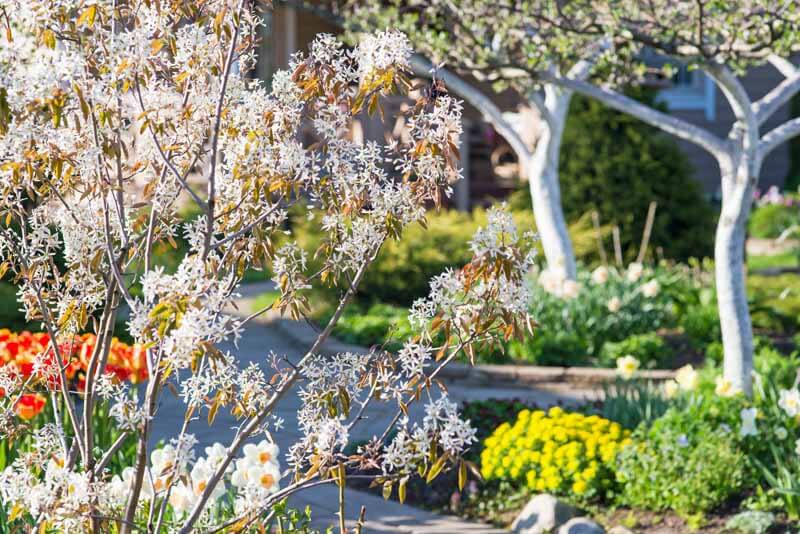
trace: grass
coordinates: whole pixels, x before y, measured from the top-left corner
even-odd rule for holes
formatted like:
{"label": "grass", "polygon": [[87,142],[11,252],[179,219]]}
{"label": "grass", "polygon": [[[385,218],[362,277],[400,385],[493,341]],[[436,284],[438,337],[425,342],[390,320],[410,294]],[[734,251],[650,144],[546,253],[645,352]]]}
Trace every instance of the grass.
{"label": "grass", "polygon": [[775,276],[749,275],[747,281],[748,295],[752,303],[751,309],[754,325],[791,333],[797,330],[800,325],[800,275],[791,273]]}
{"label": "grass", "polygon": [[750,271],[754,271],[767,269],[788,268],[795,268],[800,267],[800,254],[796,251],[789,251],[774,255],[752,255],[747,257],[747,266]]}
{"label": "grass", "polygon": [[255,312],[272,305],[280,296],[280,292],[276,290],[271,290],[262,293],[255,297],[254,298],[251,305],[251,312]]}

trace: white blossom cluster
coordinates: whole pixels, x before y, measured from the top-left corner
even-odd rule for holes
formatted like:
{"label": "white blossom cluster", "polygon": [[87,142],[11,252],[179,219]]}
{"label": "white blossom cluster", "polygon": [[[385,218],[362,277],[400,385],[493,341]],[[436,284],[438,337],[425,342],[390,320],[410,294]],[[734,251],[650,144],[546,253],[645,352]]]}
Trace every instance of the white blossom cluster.
{"label": "white blossom cluster", "polygon": [[[475,255],[475,267],[485,269],[503,262],[508,266],[488,273],[473,284],[471,277],[473,270],[449,270],[431,280],[429,297],[414,302],[409,314],[409,319],[416,328],[428,329],[432,320],[437,317],[447,321],[457,329],[473,323],[471,319],[486,311],[490,315],[525,315],[529,307],[531,295],[529,287],[517,273],[528,273],[534,264],[535,250],[531,245],[534,238],[532,234],[519,234],[510,213],[503,206],[489,210],[487,226],[478,230],[470,245]],[[467,339],[473,332],[469,328],[459,334]]]}
{"label": "white blossom cluster", "polygon": [[385,448],[381,466],[384,473],[400,473],[407,474],[416,471],[420,463],[425,463],[430,459],[431,448],[438,446],[447,454],[458,456],[467,449],[470,444],[476,441],[475,430],[470,424],[459,417],[456,404],[443,396],[426,404],[424,417],[421,425],[417,423],[410,424],[406,417],[400,423],[397,435]]}
{"label": "white blossom cluster", "polygon": [[[131,334],[143,342],[149,341],[157,334],[160,338],[160,348],[165,362],[177,369],[189,368],[203,343],[217,343],[231,336],[239,335],[239,321],[222,312],[235,296],[231,291],[234,280],[232,275],[221,278],[206,272],[206,266],[199,256],[187,256],[173,275],[167,274],[160,267],[149,271],[142,276],[143,301],[136,301],[128,324]],[[153,330],[164,324],[171,325],[170,330],[153,334]]]}

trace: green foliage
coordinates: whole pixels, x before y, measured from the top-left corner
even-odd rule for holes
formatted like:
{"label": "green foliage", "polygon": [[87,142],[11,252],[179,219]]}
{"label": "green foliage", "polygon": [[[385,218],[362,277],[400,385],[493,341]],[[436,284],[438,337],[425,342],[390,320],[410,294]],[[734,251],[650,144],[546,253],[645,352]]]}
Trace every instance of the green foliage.
{"label": "green foliage", "polygon": [[636,444],[627,448],[621,453],[617,473],[618,479],[624,484],[619,497],[620,504],[658,511],[672,510],[685,517],[706,513],[719,507],[745,487],[746,472],[743,452],[738,449],[730,432],[724,432],[704,421],[692,421],[674,409],[668,411],[665,416],[655,422],[650,429],[640,428],[635,435]]}
{"label": "green foliage", "polygon": [[[788,189],[796,189],[800,188],[800,138],[794,136],[787,143],[789,146],[790,166],[784,186]],[[792,118],[800,117],[800,94],[795,94],[790,101],[790,113]]]}
{"label": "green foliage", "polygon": [[[408,309],[386,304],[374,304],[366,308],[355,305],[348,306],[333,331],[334,335],[343,342],[364,346],[383,345],[388,350],[396,351],[401,347],[403,342],[415,334],[407,318]],[[323,317],[322,322],[327,323],[329,317]]]}
{"label": "green foliage", "polygon": [[[514,360],[545,365],[584,365],[592,363],[613,366],[615,361],[608,356],[613,349],[611,345],[604,357],[602,350],[607,343],[620,342],[635,335],[653,333],[659,329],[673,326],[677,320],[676,312],[683,307],[683,302],[697,299],[684,294],[695,290],[686,271],[659,266],[640,279],[630,279],[624,273],[610,267],[607,280],[603,283],[594,282],[590,272],[581,269],[578,274],[579,292],[572,298],[563,298],[547,291],[543,284],[534,284],[530,313],[539,325],[533,335],[520,342],[510,342],[508,352]],[[649,366],[668,362],[669,356],[664,345],[649,338],[641,339],[642,361]],[[645,296],[641,287],[649,281],[656,281],[660,288],[655,296]],[[619,309],[613,312],[608,306],[613,299],[619,299]],[[653,347],[657,351],[651,355],[644,352]]]}
{"label": "green foliage", "polygon": [[771,465],[761,462],[758,458],[754,459],[760,475],[764,481],[768,491],[778,498],[779,507],[793,520],[800,519],[800,460],[796,454],[786,455],[782,448],[773,444],[769,444],[769,448],[772,455]]}
{"label": "green foliage", "polygon": [[800,251],[795,251],[792,250],[772,255],[747,255],[747,266],[750,272],[768,269],[780,269],[797,268],[799,265],[800,255]]}
{"label": "green foliage", "polygon": [[[641,238],[649,203],[656,200],[658,206],[651,241],[651,250],[661,247],[668,258],[681,259],[711,255],[713,232],[697,230],[713,228],[715,219],[711,206],[703,197],[698,184],[692,177],[693,171],[687,157],[673,139],[630,116],[610,109],[596,101],[576,95],[572,100],[563,138],[560,160],[560,178],[564,210],[568,219],[591,210],[599,211],[602,223],[619,224],[623,247],[629,259],[635,254]],[[637,91],[634,96],[652,106],[653,92]]]}
{"label": "green foliage", "polygon": [[[429,213],[427,217],[427,230],[418,224],[406,228],[401,239],[388,241],[365,275],[359,287],[358,299],[365,303],[379,302],[408,307],[418,298],[427,295],[430,279],[449,268],[460,268],[472,259],[469,242],[478,228],[486,225],[486,210],[476,209],[471,214],[448,209]],[[294,235],[299,245],[312,257],[320,245],[321,235],[318,214],[312,221],[304,217],[292,217]],[[578,256],[590,257],[596,249],[594,233],[589,217],[581,217],[569,227]],[[514,219],[522,231],[536,230],[532,212],[528,209],[514,212]]]}
{"label": "green foliage", "polygon": [[767,341],[762,338],[756,338],[756,351],[754,359],[754,366],[756,371],[762,378],[762,380],[767,380],[771,387],[789,388],[795,383],[800,369],[800,352],[796,351],[789,355],[785,355],[779,351]]}
{"label": "green foliage", "polygon": [[657,368],[669,363],[671,352],[664,339],[654,332],[649,332],[642,334],[635,334],[621,341],[616,342],[608,341],[602,347],[598,361],[599,365],[605,367],[613,367],[617,359],[629,355],[634,356],[646,368]]}
{"label": "green foliage", "polygon": [[769,204],[758,207],[752,211],[748,223],[748,230],[751,236],[758,238],[776,238],[780,236],[782,232],[794,225],[800,224],[800,209],[797,205],[791,206],[780,204]]}
{"label": "green foliage", "polygon": [[625,428],[633,430],[642,424],[649,426],[655,420],[663,415],[669,408],[680,401],[665,399],[660,385],[650,381],[636,379],[626,380],[618,377],[613,384],[603,384],[602,400],[595,411],[603,417],[619,423]]}
{"label": "green foliage", "polygon": [[680,324],[686,334],[694,345],[700,347],[704,347],[715,342],[721,342],[721,331],[717,306],[715,301],[712,303],[702,304],[688,308],[681,319]]}
{"label": "green foliage", "polygon": [[[741,394],[722,396],[715,393],[715,379],[721,375],[720,370],[711,365],[704,369],[698,390],[678,396],[668,410],[651,424],[644,421],[634,433],[635,446],[626,449],[622,455],[618,472],[624,484],[618,503],[656,510],[672,509],[684,516],[702,515],[743,494],[750,493],[757,506],[764,509],[791,510],[800,503],[796,493],[796,481],[800,476],[800,465],[796,465],[795,442],[800,435],[796,422],[778,406],[781,389],[791,387],[797,363],[796,356],[788,359],[761,341],[755,359],[757,373],[752,400]],[[756,435],[742,434],[741,415],[744,408],[757,409]]]}
{"label": "green foliage", "polygon": [[8,328],[15,331],[20,331],[31,328],[30,324],[26,322],[24,313],[20,311],[21,306],[17,300],[16,287],[9,283],[4,281],[0,281],[0,328]]}
{"label": "green foliage", "polygon": [[793,273],[789,273],[776,276],[752,275],[748,277],[747,287],[754,327],[777,331],[783,333],[792,333],[800,329],[800,276]]}

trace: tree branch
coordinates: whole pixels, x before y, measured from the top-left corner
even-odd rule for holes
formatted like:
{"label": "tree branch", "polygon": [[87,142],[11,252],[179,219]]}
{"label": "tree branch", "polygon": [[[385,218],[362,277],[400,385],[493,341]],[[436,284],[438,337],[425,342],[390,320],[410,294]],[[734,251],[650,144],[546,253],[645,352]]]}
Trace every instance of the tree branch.
{"label": "tree branch", "polygon": [[788,121],[770,131],[761,138],[758,147],[758,153],[759,161],[763,161],[774,149],[791,138],[800,135],[800,117]]}
{"label": "tree branch", "polygon": [[567,78],[561,78],[546,72],[539,72],[539,77],[544,81],[558,85],[597,100],[614,109],[631,115],[653,126],[684,140],[694,143],[707,151],[717,158],[724,157],[727,152],[726,142],[704,128],[652,108],[616,91],[594,85],[586,81]]}
{"label": "tree branch", "polygon": [[[705,65],[703,69],[717,84],[723,92],[737,119],[737,123],[734,128],[741,128],[743,148],[747,151],[756,150],[758,145],[758,123],[752,102],[741,82],[726,65],[713,63]],[[730,137],[735,137],[738,133],[733,129]]]}
{"label": "tree branch", "polygon": [[800,91],[800,71],[787,78],[754,104],[753,108],[759,125],[763,124],[770,117],[782,106],[787,103],[790,99]]}
{"label": "tree branch", "polygon": [[767,61],[786,78],[790,78],[798,74],[798,68],[792,64],[789,60],[779,56],[773,54],[767,57]]}

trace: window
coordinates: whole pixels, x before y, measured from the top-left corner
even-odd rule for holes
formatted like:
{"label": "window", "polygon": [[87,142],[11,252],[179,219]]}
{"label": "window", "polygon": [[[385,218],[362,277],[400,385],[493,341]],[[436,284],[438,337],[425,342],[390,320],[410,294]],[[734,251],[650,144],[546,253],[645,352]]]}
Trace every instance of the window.
{"label": "window", "polygon": [[673,77],[671,85],[658,93],[657,100],[666,104],[670,110],[696,110],[703,111],[707,120],[715,121],[715,86],[712,80],[699,70],[690,70],[685,66],[681,66]]}

